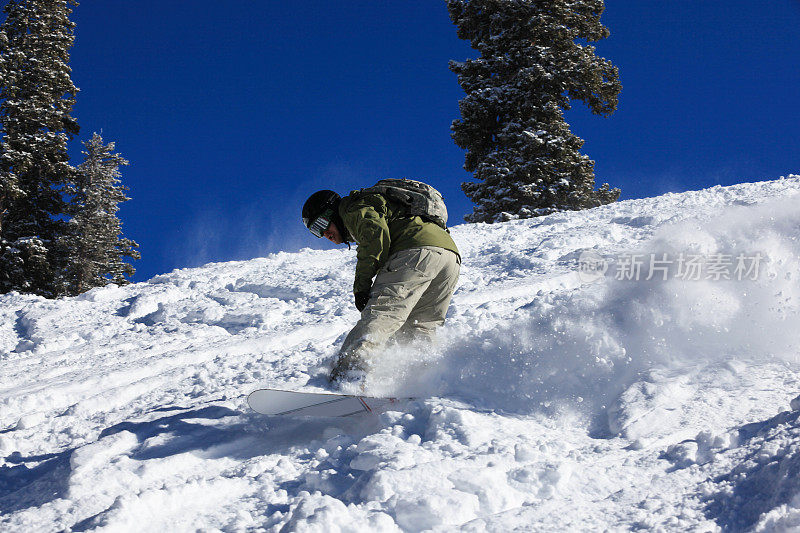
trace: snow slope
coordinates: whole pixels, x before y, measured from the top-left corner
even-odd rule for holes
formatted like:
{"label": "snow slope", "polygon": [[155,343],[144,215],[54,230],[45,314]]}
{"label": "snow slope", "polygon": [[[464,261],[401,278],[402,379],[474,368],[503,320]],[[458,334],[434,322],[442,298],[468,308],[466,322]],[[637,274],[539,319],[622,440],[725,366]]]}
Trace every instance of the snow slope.
{"label": "snow slope", "polygon": [[[0,295],[0,531],[422,531],[558,531],[563,530],[800,531],[800,209],[800,175],[783,179],[623,202],[587,211],[493,225],[461,225],[451,231],[463,254],[462,276],[447,321],[435,348],[388,347],[385,366],[370,385],[373,393],[422,397],[379,416],[334,420],[292,420],[259,416],[247,410],[245,395],[258,386],[280,386],[313,391],[324,386],[325,367],[357,315],[349,295],[355,254],[344,249],[275,254],[264,258],[179,270],[135,285],[97,289],[79,297],[53,301],[20,294]],[[596,279],[576,270],[581,256],[608,259],[608,270]],[[682,279],[677,257],[705,260],[701,279]],[[624,263],[634,257],[645,258],[639,279],[625,279]],[[736,258],[757,258],[758,269],[737,280]],[[730,260],[727,277],[712,269]]]}

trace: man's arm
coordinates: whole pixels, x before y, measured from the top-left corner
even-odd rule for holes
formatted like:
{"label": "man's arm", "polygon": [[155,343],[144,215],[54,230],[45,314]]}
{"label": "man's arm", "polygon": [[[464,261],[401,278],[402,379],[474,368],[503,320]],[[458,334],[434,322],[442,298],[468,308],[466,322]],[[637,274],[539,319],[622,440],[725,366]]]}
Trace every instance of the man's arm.
{"label": "man's arm", "polygon": [[372,285],[372,280],[388,258],[391,242],[386,217],[386,201],[379,195],[369,194],[357,198],[346,206],[346,210],[341,214],[344,222],[353,238],[358,242],[356,271],[354,285],[354,294],[369,291]]}

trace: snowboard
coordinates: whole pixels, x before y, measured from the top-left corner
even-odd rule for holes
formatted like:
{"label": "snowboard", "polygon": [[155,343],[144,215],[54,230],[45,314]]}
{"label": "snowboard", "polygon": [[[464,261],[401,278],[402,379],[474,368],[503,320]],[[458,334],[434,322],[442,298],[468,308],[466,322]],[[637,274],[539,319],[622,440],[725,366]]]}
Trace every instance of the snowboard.
{"label": "snowboard", "polygon": [[275,389],[260,389],[251,393],[248,397],[248,404],[256,412],[267,415],[295,417],[346,417],[353,416],[363,413],[373,413],[380,412],[401,400],[394,398],[384,398],[331,393],[304,392]]}

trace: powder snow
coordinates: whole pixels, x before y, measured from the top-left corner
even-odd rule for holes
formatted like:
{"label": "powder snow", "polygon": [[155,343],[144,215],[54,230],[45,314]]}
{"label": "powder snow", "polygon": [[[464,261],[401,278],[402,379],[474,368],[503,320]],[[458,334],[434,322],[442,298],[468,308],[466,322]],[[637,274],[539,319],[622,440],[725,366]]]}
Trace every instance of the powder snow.
{"label": "powder snow", "polygon": [[800,531],[800,175],[777,180],[625,201],[589,210],[495,224],[466,224],[451,229],[464,258],[460,281],[436,346],[387,346],[369,389],[371,394],[418,398],[393,405],[390,411],[341,419],[297,419],[262,416],[247,409],[246,394],[262,386],[321,392],[332,357],[358,315],[350,300],[355,253],[344,249],[303,251],[174,271],[143,283],[95,289],[77,297],[54,300],[13,293],[0,296],[0,531],[577,531],[602,530],[719,531]]}

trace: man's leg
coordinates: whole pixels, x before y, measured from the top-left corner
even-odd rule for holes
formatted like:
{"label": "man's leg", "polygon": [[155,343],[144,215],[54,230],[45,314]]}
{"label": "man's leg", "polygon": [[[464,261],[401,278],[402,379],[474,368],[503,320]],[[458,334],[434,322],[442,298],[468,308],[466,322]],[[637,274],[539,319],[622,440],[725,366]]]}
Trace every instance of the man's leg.
{"label": "man's leg", "polygon": [[458,280],[460,269],[460,259],[457,254],[445,249],[438,249],[441,256],[441,267],[438,272],[407,317],[406,321],[394,337],[399,342],[407,342],[413,340],[431,341],[436,329],[444,323],[447,311]]}
{"label": "man's leg", "polygon": [[368,371],[372,364],[375,350],[381,347],[406,323],[409,316],[441,269],[442,263],[440,249],[429,247],[421,247],[402,251],[393,255],[382,270],[377,275],[370,294],[370,299],[359,321],[344,341],[331,376],[332,380],[342,379],[350,371]]}

